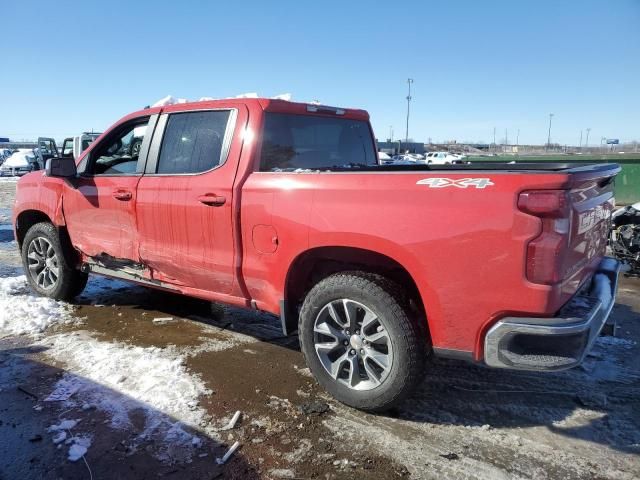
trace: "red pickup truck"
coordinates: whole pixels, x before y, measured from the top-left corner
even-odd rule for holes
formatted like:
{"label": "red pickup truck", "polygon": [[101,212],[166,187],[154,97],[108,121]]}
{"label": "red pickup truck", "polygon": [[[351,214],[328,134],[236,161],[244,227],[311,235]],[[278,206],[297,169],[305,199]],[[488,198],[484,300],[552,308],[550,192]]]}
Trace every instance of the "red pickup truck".
{"label": "red pickup truck", "polygon": [[266,99],[229,99],[149,108],[126,116],[98,138],[78,159],[58,158],[49,160],[45,171],[28,174],[19,181],[14,213],[14,229],[30,284],[40,294],[67,300],[82,292],[90,272],[205,299],[279,314],[285,334],[298,332],[303,353],[316,380],[341,402],[366,410],[383,410],[399,402],[420,382],[428,354],[483,363],[491,367],[533,370],[557,370],[579,365],[602,329],[612,330],[608,318],[615,299],[619,263],[604,256],[613,201],[612,186],[618,165],[533,164],[381,165],[366,111]]}

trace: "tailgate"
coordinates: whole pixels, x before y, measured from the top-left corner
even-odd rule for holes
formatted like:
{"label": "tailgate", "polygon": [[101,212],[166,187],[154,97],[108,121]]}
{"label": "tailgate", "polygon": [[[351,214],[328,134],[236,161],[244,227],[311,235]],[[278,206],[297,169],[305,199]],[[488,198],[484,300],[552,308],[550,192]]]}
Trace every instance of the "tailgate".
{"label": "tailgate", "polygon": [[576,292],[583,283],[591,277],[600,261],[605,254],[606,250],[611,214],[615,206],[615,201],[613,191],[615,175],[621,170],[617,164],[606,164],[574,169],[569,172],[570,190],[569,194],[570,202],[570,209],[568,247],[564,265],[565,279],[562,292],[571,295]]}

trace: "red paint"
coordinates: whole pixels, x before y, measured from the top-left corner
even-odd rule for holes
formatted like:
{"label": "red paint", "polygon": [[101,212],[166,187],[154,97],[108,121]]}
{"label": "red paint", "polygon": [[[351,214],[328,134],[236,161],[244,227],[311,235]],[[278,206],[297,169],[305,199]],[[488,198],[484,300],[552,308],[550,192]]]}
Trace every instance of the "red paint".
{"label": "red paint", "polygon": [[[148,114],[217,108],[237,108],[238,116],[228,158],[223,166],[203,174],[179,176],[140,175],[81,179],[77,188],[35,172],[19,181],[15,215],[30,209],[44,212],[57,226],[66,224],[74,246],[86,257],[104,252],[145,264],[153,278],[171,283],[186,294],[248,307],[253,300],[259,308],[279,315],[288,273],[295,260],[310,249],[322,247],[353,247],[383,254],[403,266],[416,283],[426,311],[434,347],[471,351],[481,360],[483,333],[502,315],[552,316],[590,276],[605,250],[606,216],[611,208],[611,187],[598,187],[594,174],[543,173],[459,172],[448,171],[387,173],[342,172],[328,173],[262,173],[257,171],[263,111],[308,114],[307,105],[267,99],[239,99],[192,103],[145,110],[125,117],[115,125]],[[567,210],[572,234],[556,233],[550,240],[562,243],[562,265],[555,268],[567,273],[550,285],[531,282],[526,273],[528,246],[545,231],[541,212],[559,198],[541,196],[524,211],[521,193],[537,190],[561,190],[566,192]],[[366,111],[346,109],[344,118],[369,120]],[[479,175],[492,183],[481,188],[462,180]],[[420,180],[446,177],[451,182],[429,181],[418,184]],[[82,155],[88,155],[104,135]]]}

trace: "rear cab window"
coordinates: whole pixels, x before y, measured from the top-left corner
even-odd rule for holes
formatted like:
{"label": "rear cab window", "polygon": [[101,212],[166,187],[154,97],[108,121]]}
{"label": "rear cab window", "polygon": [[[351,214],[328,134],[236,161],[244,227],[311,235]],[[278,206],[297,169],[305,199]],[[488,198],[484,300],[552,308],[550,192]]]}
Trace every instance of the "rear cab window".
{"label": "rear cab window", "polygon": [[275,172],[373,166],[379,164],[368,122],[344,118],[266,112],[263,133],[260,166],[260,172]]}

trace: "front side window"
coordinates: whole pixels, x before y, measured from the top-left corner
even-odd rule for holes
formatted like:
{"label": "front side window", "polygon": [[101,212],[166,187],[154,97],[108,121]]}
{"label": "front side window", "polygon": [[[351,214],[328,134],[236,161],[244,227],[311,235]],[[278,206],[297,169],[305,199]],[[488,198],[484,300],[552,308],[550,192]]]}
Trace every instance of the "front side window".
{"label": "front side window", "polygon": [[266,113],[263,137],[260,167],[260,171],[292,171],[298,169],[317,169],[337,167],[372,166],[378,164],[371,133],[367,122],[342,118],[276,113]]}
{"label": "front side window", "polygon": [[139,155],[142,143],[147,133],[148,118],[144,118],[124,126],[105,139],[92,155],[93,162],[88,173],[95,175],[128,175],[135,174]]}
{"label": "front side window", "polygon": [[168,174],[201,173],[212,169],[224,162],[222,150],[230,112],[231,111],[213,111],[191,112],[171,114],[168,119],[160,150],[157,169],[157,173]]}

